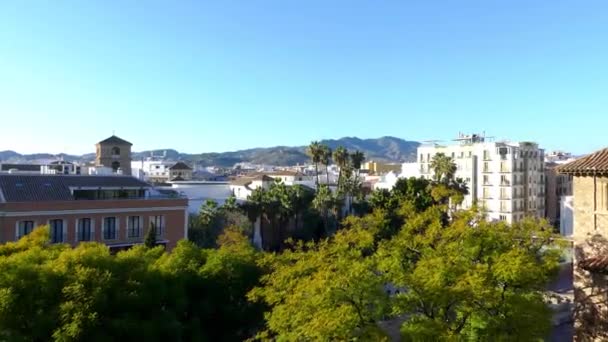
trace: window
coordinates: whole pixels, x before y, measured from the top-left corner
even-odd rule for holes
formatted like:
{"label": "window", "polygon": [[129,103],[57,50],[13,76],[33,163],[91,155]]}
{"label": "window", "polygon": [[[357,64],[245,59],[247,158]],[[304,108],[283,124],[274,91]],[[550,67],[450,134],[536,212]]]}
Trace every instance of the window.
{"label": "window", "polygon": [[455,158],[455,152],[452,152],[451,155],[452,160],[456,159]]}
{"label": "window", "polygon": [[54,243],[62,243],[64,240],[64,223],[62,219],[53,219],[49,221],[51,242]]}
{"label": "window", "polygon": [[106,240],[113,240],[117,238],[117,221],[116,217],[106,217],[105,219],[104,217],[103,230],[103,238]]}
{"label": "window", "polygon": [[490,152],[488,150],[484,150],[483,152],[483,156],[484,160],[490,160]]}
{"label": "window", "polygon": [[483,190],[483,198],[485,199],[489,199],[491,198],[490,193],[490,189],[484,187]]}
{"label": "window", "polygon": [[111,153],[113,156],[117,156],[120,155],[120,148],[116,147],[113,147],[111,151]]}
{"label": "window", "polygon": [[165,219],[164,215],[157,215],[155,216],[151,216],[150,219],[150,229],[153,225],[155,227],[156,233],[157,236],[161,236],[163,234],[165,227]]}
{"label": "window", "polygon": [[117,161],[113,161],[115,162],[112,162],[111,166],[114,172],[116,172],[120,167],[120,163]]}
{"label": "window", "polygon": [[489,180],[489,176],[487,175],[483,175],[483,183],[484,185],[488,185],[490,184]]}
{"label": "window", "polygon": [[77,241],[91,241],[92,239],[92,234],[91,219],[89,218],[82,218],[78,220],[77,224],[77,233],[76,235]]}
{"label": "window", "polygon": [[137,216],[129,216],[128,219],[128,237],[131,238],[140,237],[141,235],[141,217]]}
{"label": "window", "polygon": [[18,226],[16,237],[19,239],[24,236],[32,232],[34,225],[34,221],[30,221],[29,220],[25,221],[19,221]]}
{"label": "window", "polygon": [[510,183],[510,182],[507,177],[506,175],[501,175],[501,185],[509,185]]}
{"label": "window", "polygon": [[483,167],[483,172],[489,172],[489,164],[488,162],[484,162]]}
{"label": "window", "polygon": [[502,221],[506,221],[507,220],[507,216],[505,215],[499,215],[499,219]]}
{"label": "window", "polygon": [[423,162],[424,161],[423,154],[420,154],[420,162]]}

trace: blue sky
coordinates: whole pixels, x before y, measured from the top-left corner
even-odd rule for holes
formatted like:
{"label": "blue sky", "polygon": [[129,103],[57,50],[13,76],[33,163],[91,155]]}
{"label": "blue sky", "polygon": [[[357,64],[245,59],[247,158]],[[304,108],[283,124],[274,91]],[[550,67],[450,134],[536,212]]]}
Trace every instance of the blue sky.
{"label": "blue sky", "polygon": [[115,132],[134,144],[134,150],[172,147],[188,153],[222,151],[261,146],[307,144],[310,140],[345,136],[376,137],[391,135],[410,140],[451,139],[461,132],[483,131],[498,138],[538,141],[544,148],[586,153],[608,145],[608,2],[604,1],[296,1],[3,1],[0,6],[0,151],[92,153],[94,143]]}

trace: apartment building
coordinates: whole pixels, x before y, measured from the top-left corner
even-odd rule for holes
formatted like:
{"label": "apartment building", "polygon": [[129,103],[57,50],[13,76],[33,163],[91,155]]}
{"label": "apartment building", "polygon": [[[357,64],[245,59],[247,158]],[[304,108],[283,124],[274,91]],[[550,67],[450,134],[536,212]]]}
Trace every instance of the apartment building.
{"label": "apartment building", "polygon": [[462,208],[468,208],[477,203],[487,211],[488,219],[505,221],[510,223],[519,221],[527,216],[544,217],[545,213],[545,195],[544,150],[539,148],[536,143],[528,142],[495,142],[485,136],[476,134],[468,135],[461,134],[454,144],[444,145],[435,143],[422,145],[417,150],[420,175],[426,178],[432,178],[434,173],[430,165],[434,155],[442,153],[451,158],[457,166],[456,177],[461,178],[466,182],[469,192],[462,204]]}
{"label": "apartment building", "polygon": [[86,241],[95,241],[104,243],[114,250],[124,249],[143,242],[146,233],[153,224],[156,229],[157,243],[165,246],[169,250],[175,246],[178,240],[187,238],[187,215],[188,199],[155,194],[150,185],[130,176],[113,175],[109,176],[65,175],[34,175],[0,174],[0,243],[17,240],[30,232],[37,226],[49,225],[51,242],[75,244]]}

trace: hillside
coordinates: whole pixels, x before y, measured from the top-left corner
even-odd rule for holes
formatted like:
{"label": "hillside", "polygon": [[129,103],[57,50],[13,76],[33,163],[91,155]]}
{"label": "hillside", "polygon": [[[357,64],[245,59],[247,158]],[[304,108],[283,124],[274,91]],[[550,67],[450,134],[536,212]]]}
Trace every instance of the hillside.
{"label": "hillside", "polygon": [[[281,165],[292,165],[308,163],[309,158],[306,154],[306,146],[278,146],[266,148],[255,148],[237,151],[217,153],[187,154],[179,152],[173,149],[163,149],[148,151],[134,152],[131,158],[135,160],[147,157],[153,154],[157,156],[165,155],[167,159],[196,162],[204,166],[220,166],[229,167],[240,162],[248,162],[256,164]],[[419,143],[392,137],[383,137],[376,139],[362,139],[354,137],[346,137],[339,139],[321,140],[332,149],[342,145],[350,151],[359,150],[365,154],[367,160],[389,161],[393,162],[414,161]],[[0,151],[0,162],[9,162],[14,163],[18,162],[31,163],[58,159],[62,157],[68,161],[90,161],[94,159],[94,154],[89,153],[81,156],[68,155],[62,154],[56,155],[40,153],[24,155],[11,151]]]}

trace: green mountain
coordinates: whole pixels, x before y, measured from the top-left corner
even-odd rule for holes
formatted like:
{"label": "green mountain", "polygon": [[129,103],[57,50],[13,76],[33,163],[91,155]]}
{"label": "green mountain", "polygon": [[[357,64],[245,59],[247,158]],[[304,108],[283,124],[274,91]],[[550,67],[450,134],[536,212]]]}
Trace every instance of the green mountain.
{"label": "green mountain", "polygon": [[[195,162],[203,166],[215,166],[230,167],[239,162],[248,162],[256,164],[262,164],[284,166],[308,163],[310,158],[306,154],[306,146],[278,146],[265,148],[255,148],[230,152],[214,153],[191,154],[181,153],[173,149],[161,149],[149,151],[136,152],[132,154],[133,161],[151,156],[163,156],[167,159]],[[358,150],[363,152],[367,160],[395,162],[415,161],[417,147],[421,144],[413,141],[407,141],[399,138],[387,136],[375,139],[362,139],[354,137],[346,137],[339,139],[322,140],[321,142],[329,146],[332,150],[339,146],[343,146],[350,151]],[[12,151],[1,151],[0,156],[0,162],[34,162],[41,159],[49,159],[61,157],[60,155],[40,154],[22,155]],[[89,153],[81,156],[62,155],[66,161],[90,161],[94,159],[94,154]]]}

